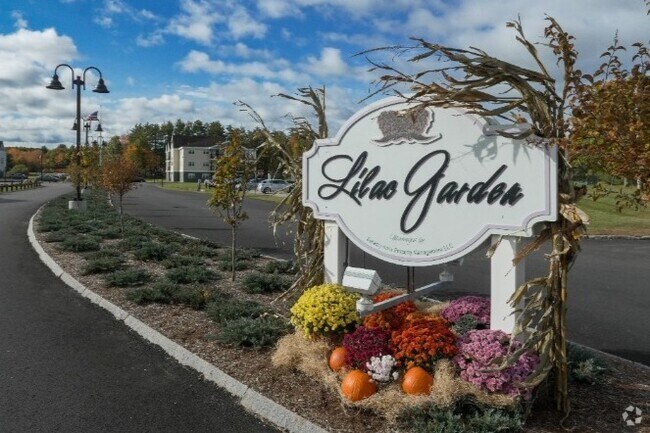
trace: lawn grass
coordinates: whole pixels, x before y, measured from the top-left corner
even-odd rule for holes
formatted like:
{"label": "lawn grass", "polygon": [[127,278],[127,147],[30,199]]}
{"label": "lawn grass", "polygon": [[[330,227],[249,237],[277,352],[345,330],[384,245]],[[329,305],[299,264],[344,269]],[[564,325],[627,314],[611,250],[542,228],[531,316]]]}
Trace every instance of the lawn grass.
{"label": "lawn grass", "polygon": [[[593,235],[597,234],[610,235],[625,235],[650,236],[650,207],[641,208],[637,211],[630,209],[625,209],[619,213],[616,209],[615,202],[615,195],[612,194],[608,196],[602,197],[595,201],[588,196],[584,197],[577,202],[578,207],[588,214],[591,218],[591,222],[588,227],[588,234]],[[618,186],[610,187],[618,191],[622,187]],[[628,186],[629,193],[633,190]]]}
{"label": "lawn grass", "polygon": [[[166,181],[162,183],[158,180],[148,182],[160,188],[177,191],[182,191],[201,192],[197,190],[197,182],[170,182]],[[201,184],[202,193],[208,192],[203,184]]]}
{"label": "lawn grass", "polygon": [[[201,185],[201,190],[197,191],[197,182],[165,182],[162,185],[158,179],[154,182],[150,182],[157,187],[170,190],[179,191],[200,192],[206,194],[211,193],[212,189],[206,189],[205,186]],[[286,194],[282,193],[272,194],[264,194],[253,191],[248,191],[246,195],[247,198],[280,203]]]}

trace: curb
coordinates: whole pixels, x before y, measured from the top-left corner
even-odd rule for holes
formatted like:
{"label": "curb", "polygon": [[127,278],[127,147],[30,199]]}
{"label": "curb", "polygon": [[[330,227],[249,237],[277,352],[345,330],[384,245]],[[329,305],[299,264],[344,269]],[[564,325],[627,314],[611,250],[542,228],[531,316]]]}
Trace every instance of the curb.
{"label": "curb", "polygon": [[324,429],[257,392],[224,372],[147,325],[127,312],[84,286],[61,268],[43,249],[36,239],[33,229],[33,221],[40,211],[42,207],[30,218],[27,233],[30,243],[43,263],[60,279],[66,284],[93,303],[109,311],[112,315],[149,342],[161,347],[166,353],[181,364],[191,368],[203,375],[205,379],[214,383],[236,397],[240,399],[239,403],[250,412],[282,429],[294,433],[329,433]]}
{"label": "curb", "polygon": [[650,373],[650,366],[647,366],[638,362],[627,359],[593,348],[571,341],[569,341],[570,344],[579,348],[587,351],[606,359],[607,358],[612,358],[631,367],[638,368],[646,370]]}
{"label": "curb", "polygon": [[615,240],[619,239],[626,240],[650,240],[650,236],[644,236],[624,235],[587,235],[583,236],[584,239],[607,240]]}

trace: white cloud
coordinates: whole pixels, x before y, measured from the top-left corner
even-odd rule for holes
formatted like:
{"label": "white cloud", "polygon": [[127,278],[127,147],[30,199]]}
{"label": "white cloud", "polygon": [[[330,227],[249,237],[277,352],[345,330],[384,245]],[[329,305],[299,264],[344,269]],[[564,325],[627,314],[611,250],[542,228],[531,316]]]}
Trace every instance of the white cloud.
{"label": "white cloud", "polygon": [[161,32],[157,31],[146,35],[138,35],[136,39],[136,45],[140,46],[145,48],[160,45],[164,43],[164,38]]}
{"label": "white cloud", "polygon": [[301,14],[299,8],[294,5],[289,1],[283,0],[258,0],[257,5],[258,10],[263,14],[271,18],[280,18],[288,16],[300,16]]}
{"label": "white cloud", "polygon": [[[78,56],[77,49],[70,37],[60,35],[53,29],[38,31],[20,29],[10,34],[0,34],[0,98],[3,102],[0,106],[0,135],[6,143],[13,140],[24,142],[41,142],[66,135],[71,126],[75,107],[73,94],[70,90],[72,77],[70,71],[64,68],[59,69],[60,80],[67,89],[59,92],[52,91],[45,88],[57,65],[63,62],[69,62]],[[66,127],[61,123],[65,119]]]}
{"label": "white cloud", "polygon": [[[109,87],[114,93],[100,97],[89,90],[83,93],[82,110],[104,104],[103,125],[109,134],[124,134],[137,122],[160,122],[178,118],[211,121],[216,119],[237,126],[254,127],[249,118],[232,105],[233,100],[244,99],[261,112],[271,127],[287,128],[289,122],[283,114],[311,115],[307,107],[284,99],[268,97],[279,92],[293,94],[297,87],[326,85],[331,134],[350,114],[361,107],[356,103],[365,96],[373,78],[363,57],[350,57],[356,52],[381,46],[411,43],[410,35],[461,48],[477,46],[496,56],[527,66],[533,66],[526,52],[514,39],[515,33],[504,24],[521,13],[527,36],[534,42],[543,42],[544,13],[553,14],[569,33],[577,35],[576,45],[581,53],[578,66],[585,71],[600,63],[598,56],[611,42],[614,32],[618,27],[623,46],[638,40],[647,40],[647,17],[640,0],[619,0],[614,8],[609,0],[545,0],[505,0],[489,3],[473,0],[253,0],[244,2],[233,0],[179,0],[179,13],[173,17],[157,15],[162,8],[135,9],[128,0],[83,1],[95,5],[103,13],[94,15],[104,27],[113,28],[129,20],[129,34],[138,35],[134,43],[117,39],[127,32],[105,32],[98,28],[98,36],[105,34],[124,56],[142,54],[140,47],[152,47],[167,43],[170,48],[162,62],[157,56],[161,49],[150,49],[142,57],[141,65],[128,71],[132,76],[113,77],[116,83],[123,82],[122,89]],[[72,39],[52,29],[30,31],[21,11],[12,13],[15,33],[0,35],[0,138],[9,143],[11,138],[28,142],[73,140],[71,126],[75,108],[69,70],[61,68],[59,74],[66,91],[55,92],[44,88],[56,64],[76,61],[82,57]],[[421,70],[428,63],[410,64],[387,53],[371,53],[371,57],[408,71]],[[145,59],[159,65],[161,72],[154,77],[146,76]],[[554,60],[543,46],[538,46],[544,60],[560,78]],[[117,56],[107,56],[105,61],[120,66]],[[95,64],[91,53],[83,53],[83,58]]]}
{"label": "white cloud", "polygon": [[157,20],[160,18],[152,12],[146,9],[143,9],[139,11],[139,16],[140,16],[145,19],[150,20]]}
{"label": "white cloud", "polygon": [[104,28],[111,28],[113,25],[113,19],[109,16],[103,16],[101,17],[95,17],[93,21],[98,25]]}
{"label": "white cloud", "polygon": [[306,69],[315,75],[324,76],[341,76],[349,73],[349,67],[343,60],[341,57],[341,53],[339,49],[330,47],[326,47],[322,49],[320,58],[308,57]]}
{"label": "white cloud", "polygon": [[121,99],[117,105],[116,113],[121,113],[125,115],[131,125],[150,119],[162,119],[161,116],[168,116],[170,112],[184,113],[193,111],[195,106],[194,102],[188,99],[184,99],[177,95],[172,95],[164,94],[159,97],[150,99],[145,97],[127,98]]}
{"label": "white cloud", "polygon": [[230,33],[234,39],[239,39],[246,36],[251,36],[257,38],[262,38],[266,33],[267,29],[266,25],[254,20],[245,9],[240,7],[235,10],[230,16],[228,22],[228,26]]}
{"label": "white cloud", "polygon": [[248,58],[252,56],[258,56],[269,57],[269,52],[266,50],[254,50],[250,49],[247,45],[239,42],[234,46],[236,54],[240,57]]}
{"label": "white cloud", "polygon": [[206,72],[214,75],[221,74],[236,76],[254,77],[291,83],[295,83],[309,79],[306,75],[302,74],[291,67],[290,63],[281,59],[265,63],[257,61],[240,63],[230,63],[217,59],[213,61],[207,53],[193,50],[187,54],[187,56],[177,64],[182,71],[194,73],[201,72]]}
{"label": "white cloud", "polygon": [[[403,21],[393,19],[377,23],[384,32],[404,38],[401,43],[408,43],[407,37],[418,36],[433,42],[438,42],[461,48],[472,46],[480,48],[494,56],[530,67],[534,66],[527,53],[515,40],[515,32],[505,27],[506,22],[516,19],[520,14],[526,35],[533,42],[543,42],[543,31],[547,23],[544,18],[551,15],[563,26],[565,31],[577,36],[576,46],[581,54],[579,61],[589,69],[598,64],[598,56],[611,42],[615,30],[619,26],[622,43],[628,45],[635,41],[647,39],[648,17],[639,12],[643,9],[636,0],[625,0],[617,2],[615,7],[607,0],[574,1],[548,0],[543,2],[512,0],[503,0],[488,6],[474,0],[463,0],[434,8],[428,7],[413,9]],[[544,47],[538,46],[544,60],[548,65],[556,63],[551,55]]]}
{"label": "white cloud", "polygon": [[206,1],[182,0],[180,5],[183,12],[178,16],[173,18],[167,27],[167,31],[173,34],[207,45],[211,43],[214,37],[213,24],[223,21],[223,17],[216,11],[214,6]]}
{"label": "white cloud", "polygon": [[24,19],[22,12],[18,11],[12,11],[11,16],[15,21],[14,26],[18,29],[25,29],[28,27],[28,23],[26,19]]}
{"label": "white cloud", "polygon": [[108,13],[113,13],[118,14],[123,13],[127,11],[128,7],[123,1],[119,0],[105,0],[104,5],[104,10]]}

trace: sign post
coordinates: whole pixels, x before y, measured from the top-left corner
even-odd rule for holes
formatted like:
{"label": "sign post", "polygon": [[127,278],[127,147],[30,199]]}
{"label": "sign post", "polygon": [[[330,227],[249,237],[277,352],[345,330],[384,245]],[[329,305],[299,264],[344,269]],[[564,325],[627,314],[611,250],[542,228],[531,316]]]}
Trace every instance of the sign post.
{"label": "sign post", "polygon": [[556,149],[539,142],[508,139],[493,132],[499,126],[487,123],[485,119],[459,110],[422,107],[399,98],[388,98],[365,107],[350,118],[333,138],[317,140],[312,148],[303,155],[303,203],[313,209],[315,218],[325,219],[325,277],[328,282],[341,282],[345,264],[345,236],[365,252],[390,263],[406,266],[428,266],[446,263],[460,258],[494,237],[504,236],[492,259],[491,284],[494,325],[511,331],[514,320],[505,301],[523,279],[523,264],[513,268],[512,261],[517,251],[519,237],[532,235],[533,224],[543,221],[554,221],[557,217]]}

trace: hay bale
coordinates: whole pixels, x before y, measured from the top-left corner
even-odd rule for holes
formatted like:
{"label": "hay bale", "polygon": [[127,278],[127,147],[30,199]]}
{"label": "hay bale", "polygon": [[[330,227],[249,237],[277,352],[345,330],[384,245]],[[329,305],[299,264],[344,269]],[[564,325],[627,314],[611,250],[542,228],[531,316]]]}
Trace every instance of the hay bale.
{"label": "hay bale", "polygon": [[299,331],[295,333],[287,335],[280,339],[276,345],[276,349],[271,358],[272,365],[276,367],[282,367],[295,369],[314,379],[319,381],[334,389],[338,390],[339,386],[339,378],[337,374],[329,369],[328,362],[328,358],[331,348],[331,343],[324,339],[318,339],[310,340],[305,338]]}
{"label": "hay bale", "polygon": [[[490,394],[461,379],[457,376],[454,364],[450,359],[441,359],[435,364],[434,381],[429,395],[408,395],[402,392],[400,380],[386,384],[380,384],[378,392],[366,399],[356,402],[350,402],[342,395],[340,387],[341,380],[349,370],[343,369],[337,373],[330,370],[328,364],[328,357],[333,346],[332,342],[325,339],[308,340],[300,333],[294,333],[286,336],[279,340],[272,358],[272,366],[295,369],[320,382],[333,392],[340,396],[343,405],[350,407],[370,410],[386,419],[390,423],[395,422],[399,414],[410,407],[431,403],[444,408],[450,407],[462,398],[472,397],[478,402],[492,406],[509,408],[517,405],[517,399],[501,394]],[[447,304],[431,305],[427,310],[441,311]]]}

